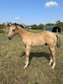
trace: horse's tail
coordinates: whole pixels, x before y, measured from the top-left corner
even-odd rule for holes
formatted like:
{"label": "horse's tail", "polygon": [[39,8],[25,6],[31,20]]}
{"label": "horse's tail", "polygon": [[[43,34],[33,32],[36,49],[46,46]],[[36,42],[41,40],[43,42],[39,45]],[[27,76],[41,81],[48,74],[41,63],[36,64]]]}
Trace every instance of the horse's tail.
{"label": "horse's tail", "polygon": [[56,34],[57,40],[57,47],[60,48],[61,46],[61,44],[60,39],[58,34]]}

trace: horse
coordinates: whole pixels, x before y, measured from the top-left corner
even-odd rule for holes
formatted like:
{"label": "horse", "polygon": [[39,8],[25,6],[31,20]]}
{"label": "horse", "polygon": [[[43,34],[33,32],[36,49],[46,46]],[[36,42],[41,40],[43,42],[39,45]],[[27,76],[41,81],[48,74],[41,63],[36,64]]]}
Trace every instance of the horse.
{"label": "horse", "polygon": [[29,64],[30,59],[29,61],[29,59],[31,47],[34,46],[39,46],[47,44],[47,45],[49,49],[51,54],[50,59],[49,65],[53,66],[51,67],[53,70],[56,64],[56,57],[57,55],[56,50],[56,46],[59,47],[60,47],[60,42],[58,34],[48,31],[44,31],[39,33],[33,33],[29,31],[28,31],[21,25],[14,23],[16,24],[11,24],[11,26],[9,28],[8,39],[11,40],[13,36],[17,35],[16,34],[20,36],[25,46],[26,59],[24,68],[28,68],[27,67]]}

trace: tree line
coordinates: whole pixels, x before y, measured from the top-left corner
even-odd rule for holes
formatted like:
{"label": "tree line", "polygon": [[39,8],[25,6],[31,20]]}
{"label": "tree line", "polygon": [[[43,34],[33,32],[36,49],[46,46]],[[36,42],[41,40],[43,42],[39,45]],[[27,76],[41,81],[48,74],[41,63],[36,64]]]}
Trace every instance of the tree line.
{"label": "tree line", "polygon": [[[34,29],[43,30],[49,26],[57,26],[61,28],[62,31],[63,29],[63,22],[58,20],[58,21],[55,22],[57,23],[52,23],[42,24],[36,25],[38,24],[29,25],[25,25],[25,28],[32,29]],[[0,24],[0,29],[5,29],[7,25],[8,25],[12,22],[6,22],[8,23],[4,23]]]}
{"label": "tree line", "polygon": [[40,25],[33,24],[35,25],[30,25],[30,28],[33,29],[39,29],[43,30],[48,27],[51,26],[49,27],[53,26],[57,26],[61,28],[62,31],[63,29],[63,22],[58,20],[58,21],[55,22],[57,23],[48,23],[44,25],[45,24],[38,24]]}

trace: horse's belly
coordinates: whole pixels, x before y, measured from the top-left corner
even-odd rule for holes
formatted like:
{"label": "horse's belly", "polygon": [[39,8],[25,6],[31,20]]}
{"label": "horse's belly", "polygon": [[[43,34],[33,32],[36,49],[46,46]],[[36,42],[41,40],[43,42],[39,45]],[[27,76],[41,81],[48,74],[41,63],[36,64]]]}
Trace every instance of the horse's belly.
{"label": "horse's belly", "polygon": [[32,46],[38,46],[46,44],[44,43],[46,42],[42,41],[37,40],[39,41],[34,41],[32,42]]}

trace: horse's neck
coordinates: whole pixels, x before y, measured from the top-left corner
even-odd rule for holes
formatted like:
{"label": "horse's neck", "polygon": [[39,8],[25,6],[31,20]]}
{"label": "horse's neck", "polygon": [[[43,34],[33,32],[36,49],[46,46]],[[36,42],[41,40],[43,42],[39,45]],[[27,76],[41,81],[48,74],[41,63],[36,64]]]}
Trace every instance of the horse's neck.
{"label": "horse's neck", "polygon": [[22,37],[28,34],[30,32],[26,31],[23,27],[22,29],[19,25],[18,30],[18,32],[19,36],[23,36]]}

